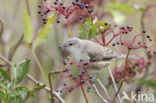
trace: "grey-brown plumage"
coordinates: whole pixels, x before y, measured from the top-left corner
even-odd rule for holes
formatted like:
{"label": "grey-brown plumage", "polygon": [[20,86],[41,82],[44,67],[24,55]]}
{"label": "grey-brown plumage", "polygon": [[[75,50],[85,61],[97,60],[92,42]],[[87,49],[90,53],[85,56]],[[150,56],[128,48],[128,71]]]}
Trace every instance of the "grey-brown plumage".
{"label": "grey-brown plumage", "polygon": [[[117,53],[106,47],[104,47],[92,41],[88,40],[84,40],[74,37],[69,39],[64,43],[64,44],[60,46],[60,49],[64,52],[69,52],[78,63],[81,60],[88,60],[92,62],[91,65],[92,63],[91,69],[100,69],[105,67],[109,65],[110,64],[112,60],[122,59],[126,58],[126,55],[121,54]],[[132,55],[128,58],[136,58],[136,56]],[[68,56],[67,54],[66,56]]]}

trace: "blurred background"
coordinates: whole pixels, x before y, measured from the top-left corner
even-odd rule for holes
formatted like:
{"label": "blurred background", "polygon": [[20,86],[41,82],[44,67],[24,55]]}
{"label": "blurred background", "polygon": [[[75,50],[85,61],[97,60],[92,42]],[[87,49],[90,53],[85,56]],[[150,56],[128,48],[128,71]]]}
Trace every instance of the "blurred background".
{"label": "blurred background", "polygon": [[[10,56],[12,49],[22,37],[24,28],[23,27],[23,13],[24,9],[26,9],[32,21],[34,32],[34,37],[36,36],[38,31],[43,27],[42,19],[40,15],[37,14],[39,10],[38,5],[43,4],[43,0],[0,0],[0,20],[3,22],[4,28],[2,35],[0,35],[0,54],[7,58],[7,59],[13,63],[18,63],[25,58],[30,58],[31,62],[30,74],[39,81],[44,83],[44,79],[41,76],[41,72],[34,59],[27,45],[23,42],[20,44],[14,54]],[[94,16],[96,16],[99,21],[104,21],[121,26],[125,26],[128,25],[134,28],[133,32],[131,32],[130,37],[126,38],[126,40],[132,36],[142,31],[143,28],[149,34],[153,40],[152,42],[146,44],[156,44],[156,0],[82,0],[82,2],[91,4],[94,9]],[[40,62],[43,67],[48,79],[48,72],[55,70],[61,69],[63,65],[62,61],[62,57],[58,48],[61,43],[68,38],[68,34],[66,22],[61,18],[61,23],[57,24],[54,20],[53,28],[47,40],[40,46],[36,50],[37,57],[38,57]],[[70,93],[66,93],[62,95],[67,103],[86,103],[80,89],[79,87]],[[156,59],[153,54],[151,58],[143,49],[132,51],[132,52],[140,55],[146,59],[152,58],[152,64],[149,69],[148,73],[146,74],[145,78],[152,79],[152,74],[156,69]],[[27,103],[50,103],[50,96],[45,90],[41,90],[36,93],[36,97],[26,102]],[[136,75],[134,81],[128,84],[124,83],[121,91],[127,91],[125,92],[135,91],[140,87],[137,82],[137,80],[141,79],[147,71],[145,70],[140,74]],[[80,24],[78,15],[82,13],[80,12],[75,14],[70,17],[71,29],[71,33],[75,36],[79,36],[79,30]],[[89,100],[89,103],[102,103],[101,101],[94,92],[94,90],[90,90],[92,91],[86,94]],[[108,82],[109,75],[107,70],[103,69],[97,77],[98,77],[105,86]],[[59,87],[62,81],[59,76],[53,76],[52,78],[55,91]],[[32,88],[35,84],[30,81],[29,79],[25,78],[21,85],[26,86]],[[110,97],[114,95],[115,91],[111,85],[107,90]],[[71,5],[72,0],[64,0],[66,5]],[[100,86],[96,82],[98,90],[100,91],[100,93],[104,95]],[[153,93],[156,95],[155,89],[150,88],[149,93]],[[142,85],[142,92],[146,91],[146,86]],[[114,6],[113,1],[119,3],[118,6]],[[48,0],[53,4],[54,0]],[[111,66],[113,69],[115,62]],[[0,64],[3,63],[0,59]],[[123,47],[119,49],[124,49]]]}

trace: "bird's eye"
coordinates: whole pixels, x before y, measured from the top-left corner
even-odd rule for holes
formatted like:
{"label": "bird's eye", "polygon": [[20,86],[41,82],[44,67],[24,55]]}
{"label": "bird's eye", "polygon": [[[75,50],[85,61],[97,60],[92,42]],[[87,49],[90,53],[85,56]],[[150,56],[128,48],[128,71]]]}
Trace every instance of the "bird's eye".
{"label": "bird's eye", "polygon": [[70,43],[68,44],[71,46],[74,44]]}

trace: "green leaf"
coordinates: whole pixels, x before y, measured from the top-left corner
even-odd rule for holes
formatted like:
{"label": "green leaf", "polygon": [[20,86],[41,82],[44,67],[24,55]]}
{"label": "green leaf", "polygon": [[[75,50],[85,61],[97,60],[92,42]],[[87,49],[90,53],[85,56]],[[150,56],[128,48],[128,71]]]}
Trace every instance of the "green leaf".
{"label": "green leaf", "polygon": [[112,14],[114,18],[115,23],[120,24],[122,24],[126,19],[125,15],[120,11],[115,9],[109,9],[109,10]]}
{"label": "green leaf", "polygon": [[2,100],[6,103],[6,99],[7,101],[5,93],[2,91],[0,91],[0,100]]}
{"label": "green leaf", "polygon": [[52,29],[52,24],[55,18],[55,17],[54,13],[50,18],[48,18],[47,22],[42,29],[38,34],[36,39],[33,44],[33,49],[37,47],[47,40],[47,38],[48,38],[50,33]]}
{"label": "green leaf", "polygon": [[13,90],[12,91],[10,94],[10,99],[9,100],[11,103],[15,103],[22,102],[22,103],[28,99],[28,98],[33,97],[34,97],[34,93],[28,88],[24,87],[17,87]]}
{"label": "green leaf", "polygon": [[135,13],[135,10],[131,7],[123,3],[118,2],[114,1],[109,3],[109,7],[114,8],[112,9],[117,9],[126,13],[133,14]]}
{"label": "green leaf", "polygon": [[0,67],[0,74],[2,75],[3,79],[4,79],[7,80],[5,79],[10,80],[10,76],[7,72],[7,71]]}
{"label": "green leaf", "polygon": [[24,11],[23,17],[24,25],[24,40],[27,45],[30,45],[28,44],[32,43],[33,33],[33,29],[32,22],[27,12],[26,11],[25,9]]}
{"label": "green leaf", "polygon": [[21,82],[29,72],[30,64],[30,60],[28,59],[26,59],[18,65],[13,68],[14,77],[14,81],[16,85],[17,84]]}
{"label": "green leaf", "polygon": [[156,89],[156,80],[139,80],[138,84],[139,83],[141,85],[151,86],[152,87]]}
{"label": "green leaf", "polygon": [[88,39],[90,39],[95,36],[101,33],[100,32],[100,31],[103,32],[108,28],[111,26],[107,23],[102,21],[103,22],[97,22],[93,25],[92,26],[89,31]]}
{"label": "green leaf", "polygon": [[97,32],[98,28],[96,24],[94,24],[90,29],[88,37],[88,39],[90,39],[96,35],[98,31]]}
{"label": "green leaf", "polygon": [[[81,26],[80,26],[79,30],[81,40],[82,39],[86,38],[88,34],[89,29],[90,30],[92,23],[92,19],[91,18],[87,18],[84,24],[84,27],[83,25]],[[88,31],[87,32],[87,30],[88,30]]]}

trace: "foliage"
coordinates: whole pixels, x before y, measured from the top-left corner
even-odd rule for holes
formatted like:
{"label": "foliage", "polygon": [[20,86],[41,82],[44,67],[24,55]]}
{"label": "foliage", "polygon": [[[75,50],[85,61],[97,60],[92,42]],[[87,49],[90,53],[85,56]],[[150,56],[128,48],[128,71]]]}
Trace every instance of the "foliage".
{"label": "foliage", "polygon": [[44,87],[46,86],[44,85],[42,85],[34,87],[34,89],[32,89],[32,90],[26,87],[18,86],[18,84],[20,84],[24,79],[28,73],[29,72],[30,64],[30,60],[28,59],[24,59],[26,60],[23,60],[20,64],[13,66],[13,75],[14,79],[12,80],[11,81],[10,76],[7,72],[7,71],[2,68],[0,68],[0,73],[2,74],[1,77],[2,77],[0,81],[0,99],[5,103],[21,103],[29,99],[30,98],[34,98],[35,96],[35,94],[33,94]]}

